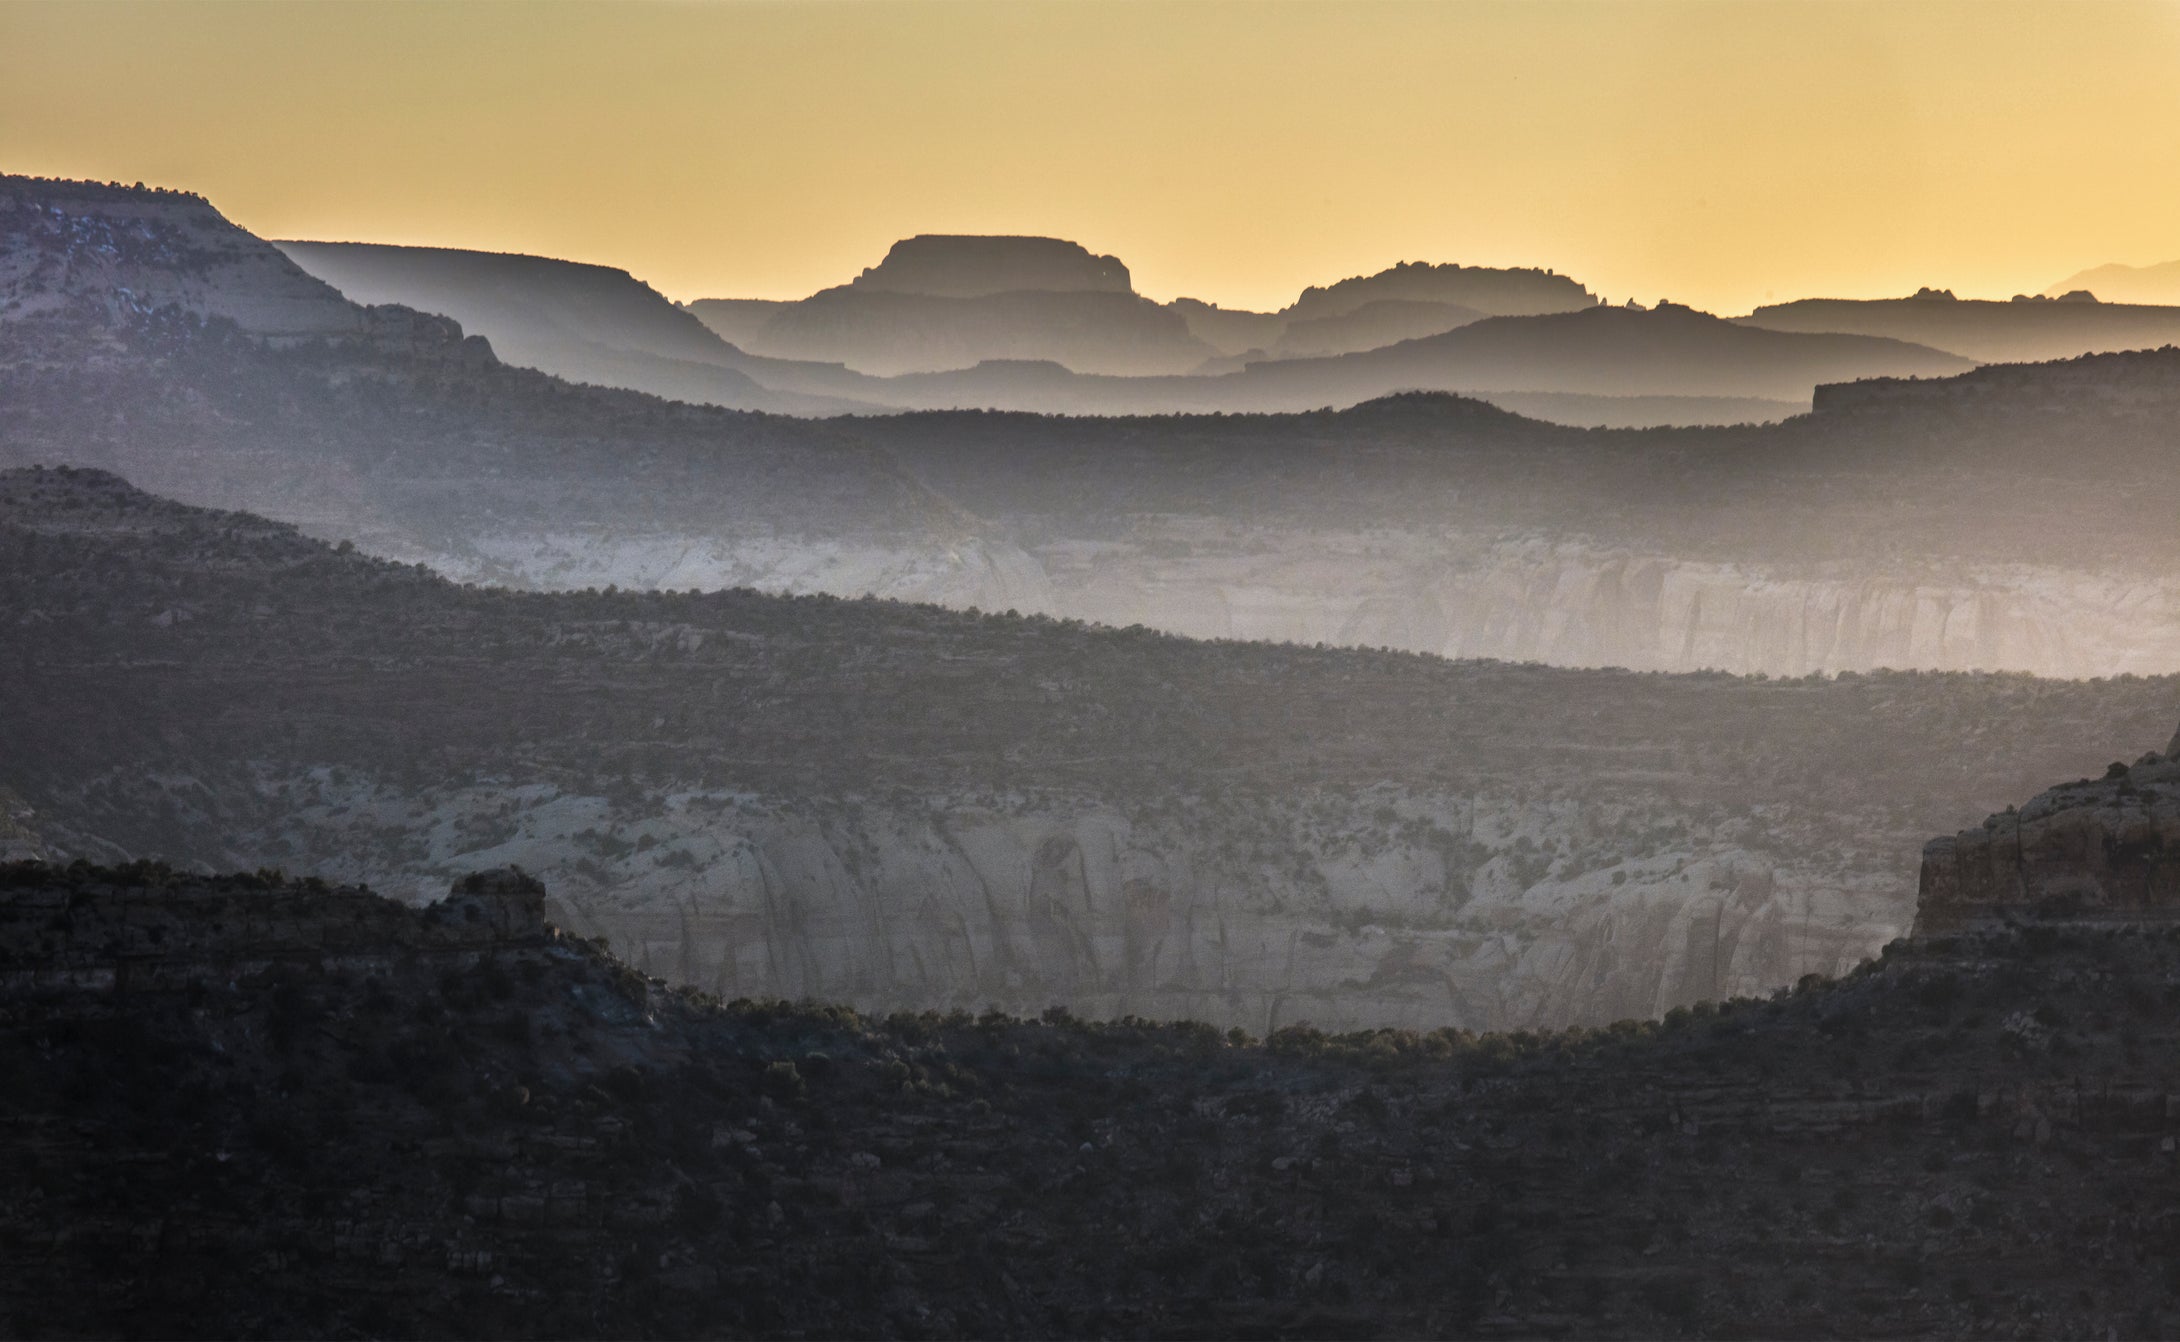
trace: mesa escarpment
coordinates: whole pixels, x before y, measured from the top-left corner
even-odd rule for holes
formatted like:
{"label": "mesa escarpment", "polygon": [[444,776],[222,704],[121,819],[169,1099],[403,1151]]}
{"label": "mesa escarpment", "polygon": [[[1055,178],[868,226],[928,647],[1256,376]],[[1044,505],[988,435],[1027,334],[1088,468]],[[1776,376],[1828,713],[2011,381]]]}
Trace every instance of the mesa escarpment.
{"label": "mesa escarpment", "polygon": [[2057,919],[2065,921],[2169,922],[2180,918],[2180,734],[2162,754],[2148,753],[2131,765],[2115,761],[2100,779],[2086,779],[2048,789],[2023,805],[1989,817],[1980,828],[1933,840],[1924,848],[1916,927],[1932,933],[2007,919]]}
{"label": "mesa escarpment", "polygon": [[1030,236],[929,234],[896,241],[878,265],[864,269],[850,284],[853,289],[957,298],[977,298],[1010,291],[1133,293],[1129,270],[1117,257],[1096,255],[1076,242],[1055,238]]}
{"label": "mesa escarpment", "polygon": [[263,339],[279,342],[359,335],[366,331],[363,311],[224,219],[203,197],[188,193],[0,175],[0,307],[11,324],[90,312],[115,323],[164,308],[226,320]]}

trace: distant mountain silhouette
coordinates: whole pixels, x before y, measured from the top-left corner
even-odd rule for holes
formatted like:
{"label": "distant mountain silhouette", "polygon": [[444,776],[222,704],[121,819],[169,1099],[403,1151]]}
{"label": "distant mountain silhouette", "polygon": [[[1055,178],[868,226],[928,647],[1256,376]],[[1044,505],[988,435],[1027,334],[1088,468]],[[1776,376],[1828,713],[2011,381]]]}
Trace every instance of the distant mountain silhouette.
{"label": "distant mountain silhouette", "polygon": [[1261,354],[1275,346],[1287,326],[1287,318],[1281,314],[1227,308],[1184,296],[1166,305],[1183,316],[1192,334],[1223,355]]}
{"label": "distant mountain silhouette", "polygon": [[976,298],[1023,291],[1133,294],[1130,272],[1116,257],[1095,255],[1075,242],[1049,237],[989,235],[918,235],[895,243],[880,264],[865,270],[847,286],[856,290],[957,298]]}
{"label": "distant mountain silhouette", "polygon": [[[963,373],[891,379],[895,400],[926,408],[995,408],[1083,414],[1127,414],[1283,412],[1346,406],[1404,390],[1452,391],[1490,399],[1509,393],[1668,399],[1651,403],[1663,409],[1681,398],[1736,398],[1766,403],[1752,419],[1778,418],[1778,402],[1806,408],[1817,384],[1877,376],[1940,376],[1968,370],[1973,361],[1926,347],[1878,337],[1777,332],[1742,326],[1676,305],[1646,311],[1604,307],[1542,316],[1488,318],[1455,330],[1366,352],[1324,358],[1259,361],[1237,372],[1203,377],[1111,378],[1077,376],[1052,363],[994,362]],[[1628,424],[1636,420],[1614,416],[1602,422]]]}
{"label": "distant mountain silhouette", "polygon": [[738,299],[700,299],[680,305],[722,339],[746,351],[751,347],[765,323],[783,309],[792,306],[792,300]]}
{"label": "distant mountain silhouette", "polygon": [[1194,299],[1181,298],[1168,306],[1180,311],[1197,337],[1227,356],[1313,357],[1363,351],[1448,330],[1485,316],[1540,315],[1592,307],[1599,301],[1576,281],[1550,271],[1404,262],[1380,272],[1307,289],[1288,307],[1271,313],[1226,309]]}
{"label": "distant mountain silhouette", "polygon": [[1314,357],[1366,351],[1413,339],[1442,333],[1484,318],[1488,313],[1457,304],[1407,299],[1380,299],[1350,310],[1319,317],[1288,320],[1278,342],[1268,352],[1274,358]]}
{"label": "distant mountain silhouette", "polygon": [[2180,260],[2138,267],[2110,264],[2079,272],[2044,291],[2046,296],[2055,297],[2078,290],[2088,290],[2104,302],[2146,305],[2180,305]]}
{"label": "distant mountain silhouette", "polygon": [[1077,373],[1138,377],[1233,370],[1216,359],[1317,357],[1364,351],[1453,329],[1486,316],[1556,313],[1593,306],[1598,300],[1575,281],[1551,272],[1414,263],[1308,290],[1278,314],[1230,310],[1186,297],[1161,306],[1134,295],[1124,263],[1053,238],[921,235],[895,244],[884,260],[849,283],[779,307],[750,300],[698,300],[687,307],[718,334],[753,352],[780,358],[834,362],[881,376],[971,368],[987,360],[1056,362]]}
{"label": "distant mountain silhouette", "polygon": [[1191,334],[1185,317],[1132,293],[1128,269],[1115,257],[1095,255],[1076,243],[1049,237],[920,235],[895,244],[884,259],[848,283],[791,303],[761,304],[748,300],[697,300],[685,309],[717,333],[758,354],[783,359],[837,363],[875,377],[970,368],[988,360],[1052,360],[1078,372],[1123,375],[1180,374],[1200,367],[1217,352]]}
{"label": "distant mountain silhouette", "polygon": [[1923,344],[1985,362],[2046,361],[2086,354],[2155,347],[2180,342],[2180,307],[2026,298],[2009,301],[1956,300],[1949,293],[1926,291],[1920,297],[1884,300],[1811,299],[1761,307],[1737,321],[1743,325],[1781,331],[1845,333],[1887,337]]}
{"label": "distant mountain silhouette", "polygon": [[1129,292],[1021,290],[966,297],[919,294],[849,285],[827,290],[775,312],[748,340],[752,351],[779,358],[836,362],[875,376],[969,368],[988,359],[1051,359],[1077,372],[1124,375],[1172,374],[1192,371],[1216,353],[1193,336],[1181,315]]}
{"label": "distant mountain silhouette", "polygon": [[272,244],[295,263],[360,304],[394,303],[451,317],[467,330],[487,337],[503,360],[574,380],[650,392],[680,400],[786,413],[814,414],[869,407],[854,397],[857,380],[840,370],[807,370],[799,377],[747,356],[628,272],[610,267],[515,254],[363,243],[280,241]]}
{"label": "distant mountain silhouette", "polygon": [[[1488,301],[1575,301],[1585,293],[1564,276],[1412,265],[1312,292],[1281,314],[1244,314],[1186,302],[1161,306],[1129,293],[1091,289],[1002,292],[961,298],[847,284],[790,304],[712,300],[680,308],[622,270],[542,258],[425,248],[295,242],[278,244],[306,269],[362,302],[394,302],[451,317],[490,341],[504,359],[562,376],[695,402],[812,415],[910,409],[999,409],[1068,414],[1295,411],[1348,405],[1408,389],[1459,391],[1582,426],[1770,421],[1805,408],[1816,384],[1873,375],[1922,376],[1963,371],[1970,361],[1919,346],[1871,336],[1769,332],[1668,305],[1649,312],[1591,306],[1536,316],[1478,318],[1478,310],[1423,298],[1368,298],[1393,286],[1426,293],[1462,287]],[[1252,328],[1274,341],[1222,367],[1191,325],[1217,325],[1230,337]],[[1050,248],[1083,284],[1113,273],[1079,246]],[[895,270],[888,284],[960,259],[960,249]],[[714,321],[758,338],[730,344],[704,318]],[[958,265],[928,282],[972,287]],[[1002,269],[1019,276],[1026,268],[1001,247]],[[1054,283],[1068,279],[1055,264],[1040,272]],[[1341,352],[1280,358],[1312,347]]]}
{"label": "distant mountain silhouette", "polygon": [[1802,401],[1820,384],[1877,375],[1930,376],[1964,372],[1971,361],[1918,345],[1872,337],[1759,332],[1686,307],[1664,304],[1649,311],[1604,307],[1537,316],[1491,318],[1439,335],[1336,359],[1257,364],[1240,376],[1337,391],[1360,398],[1394,389],[1549,391],[1608,396],[1750,397]]}
{"label": "distant mountain silhouette", "polygon": [[1419,301],[1464,306],[1488,315],[1521,316],[1571,311],[1596,306],[1599,300],[1572,278],[1537,269],[1508,269],[1414,262],[1405,262],[1372,275],[1346,279],[1329,286],[1307,288],[1283,314],[1296,321],[1350,313],[1368,304],[1386,300]]}

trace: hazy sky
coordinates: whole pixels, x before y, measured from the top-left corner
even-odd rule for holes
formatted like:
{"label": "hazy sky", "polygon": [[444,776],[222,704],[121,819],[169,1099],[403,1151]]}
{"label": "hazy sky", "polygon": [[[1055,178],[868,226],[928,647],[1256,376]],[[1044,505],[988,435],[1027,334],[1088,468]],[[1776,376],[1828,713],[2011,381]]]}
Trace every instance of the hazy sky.
{"label": "hazy sky", "polygon": [[0,2],[0,169],[192,187],[260,235],[423,243],[542,253],[624,266],[673,296],[796,296],[848,278],[910,232],[1045,232],[1121,256],[1147,294],[1276,307],[1302,287],[1410,259],[1552,266],[1604,293],[1738,311],[1775,296],[1901,294],[1928,282],[1991,297],[2040,288],[2093,263],[2180,260],[2180,3],[1970,3],[1633,0],[1498,3],[802,2],[694,4],[137,4]]}

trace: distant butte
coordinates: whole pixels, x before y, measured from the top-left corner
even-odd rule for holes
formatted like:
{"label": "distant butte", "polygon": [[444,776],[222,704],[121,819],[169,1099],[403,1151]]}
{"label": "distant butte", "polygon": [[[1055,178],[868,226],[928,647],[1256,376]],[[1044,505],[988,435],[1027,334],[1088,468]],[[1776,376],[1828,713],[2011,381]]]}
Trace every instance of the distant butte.
{"label": "distant butte", "polygon": [[1075,242],[1050,237],[924,234],[896,242],[878,265],[864,270],[850,285],[859,290],[915,294],[936,297],[975,298],[1014,291],[1133,293],[1129,270],[1116,256],[1098,256]]}

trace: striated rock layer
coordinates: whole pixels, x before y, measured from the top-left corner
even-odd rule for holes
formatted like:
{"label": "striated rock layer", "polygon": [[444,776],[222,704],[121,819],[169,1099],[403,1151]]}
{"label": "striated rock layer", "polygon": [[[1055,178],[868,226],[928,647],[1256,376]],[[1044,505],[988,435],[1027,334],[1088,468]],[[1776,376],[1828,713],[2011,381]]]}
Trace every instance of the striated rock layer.
{"label": "striated rock layer", "polygon": [[1924,849],[1916,926],[1919,931],[1944,931],[1993,920],[2030,916],[2129,921],[2180,920],[2180,734],[2162,755],[2148,753],[2131,766],[2116,761],[2102,779],[2085,779],[2051,788],[2022,806],[1988,818],[1980,828],[1930,842]]}

